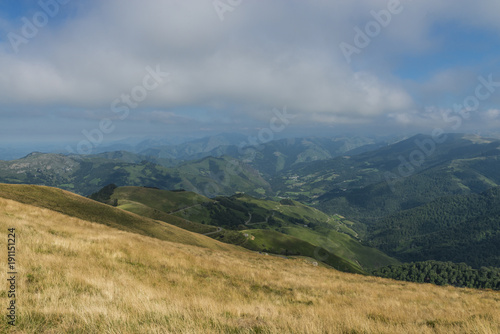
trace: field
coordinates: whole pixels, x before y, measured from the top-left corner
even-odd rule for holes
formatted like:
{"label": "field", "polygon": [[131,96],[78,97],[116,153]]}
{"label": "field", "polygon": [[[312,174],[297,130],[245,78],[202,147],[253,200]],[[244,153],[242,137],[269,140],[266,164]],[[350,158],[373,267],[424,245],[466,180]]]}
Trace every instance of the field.
{"label": "field", "polygon": [[[0,198],[0,239],[7,240],[7,228],[16,227],[18,278],[18,317],[15,329],[9,329],[5,321],[0,324],[0,331],[7,333],[420,333],[473,333],[496,334],[500,332],[500,292],[414,284],[339,272],[335,270],[314,266],[302,259],[290,260],[253,253],[234,246],[216,247],[217,241],[184,231],[183,244],[150,237],[83,220],[50,210]],[[190,233],[204,247],[188,245]],[[0,305],[7,305],[7,294],[0,293]],[[6,268],[6,258],[1,256],[0,267]]]}

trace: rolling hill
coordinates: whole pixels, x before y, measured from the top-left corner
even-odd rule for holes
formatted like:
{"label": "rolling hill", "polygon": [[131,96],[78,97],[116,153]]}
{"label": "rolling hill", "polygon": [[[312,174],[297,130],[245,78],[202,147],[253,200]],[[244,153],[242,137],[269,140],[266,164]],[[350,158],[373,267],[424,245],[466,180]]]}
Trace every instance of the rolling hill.
{"label": "rolling hill", "polygon": [[211,233],[217,231],[217,227],[194,222],[169,214],[185,208],[195,201],[202,203],[210,200],[200,195],[194,193],[182,191],[167,191],[154,188],[138,187],[119,187],[112,184],[105,187],[98,192],[91,195],[89,198],[149,218],[166,222],[173,225],[180,227],[189,231],[204,234]]}
{"label": "rolling hill", "polygon": [[[241,230],[255,229],[264,230],[284,235],[278,237],[283,239],[296,238],[313,245],[319,249],[323,249],[336,257],[340,257],[354,265],[366,270],[398,263],[395,259],[372,247],[367,246],[357,238],[358,234],[352,229],[354,223],[338,215],[329,215],[316,209],[288,199],[284,199],[277,201],[259,199],[243,194],[239,194],[230,197],[216,198],[217,202],[206,205],[204,209],[208,211],[209,220],[205,217],[205,221],[213,225],[220,225],[230,229]],[[183,217],[188,219],[190,212],[203,212],[201,207],[185,211]],[[277,244],[273,249],[285,249]],[[294,250],[288,247],[289,252]],[[315,258],[322,259],[321,255]]]}
{"label": "rolling hill", "polygon": [[[317,258],[338,269],[359,272],[398,263],[399,262],[376,249],[365,245],[355,238],[356,234],[350,227],[351,222],[336,216],[328,215],[318,210],[294,201],[288,200],[275,201],[258,199],[244,194],[240,194],[229,197],[220,196],[212,199],[187,191],[169,191],[140,187],[112,187],[105,198],[95,194],[92,198],[108,203],[112,203],[123,209],[151,218],[165,221],[194,232],[205,233],[215,232],[217,225],[225,230],[210,235],[214,238],[239,245],[254,250],[282,254],[304,255]],[[243,233],[266,237],[270,238],[265,244],[242,237]],[[170,222],[172,216],[182,221],[182,224]],[[314,253],[321,249],[323,256]],[[239,231],[239,235],[230,232],[230,230]]]}

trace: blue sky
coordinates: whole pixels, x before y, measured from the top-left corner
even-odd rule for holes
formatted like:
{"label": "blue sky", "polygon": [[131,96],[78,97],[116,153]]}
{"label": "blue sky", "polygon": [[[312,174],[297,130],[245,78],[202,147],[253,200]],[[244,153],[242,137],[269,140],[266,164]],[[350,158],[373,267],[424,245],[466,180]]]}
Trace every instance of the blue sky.
{"label": "blue sky", "polygon": [[[429,133],[438,126],[448,131],[498,131],[500,127],[500,87],[493,86],[495,90],[470,111],[471,116],[457,129],[450,128],[443,115],[460,111],[453,107],[474,95],[481,78],[492,78],[493,83],[500,82],[500,3],[496,0],[483,0],[479,4],[464,0],[422,1],[398,0],[318,1],[281,0],[259,1],[241,0],[238,6],[224,0],[104,1],[52,0],[24,1],[3,1],[0,5],[0,139],[4,143],[56,142],[75,143],[105,125],[104,141],[136,136],[152,135],[199,136],[222,132],[241,132],[250,134],[270,126],[274,109],[287,109],[294,117],[279,136],[292,136],[298,133]],[[358,49],[347,62],[340,45],[349,45]],[[369,45],[355,45],[359,30],[369,38]],[[390,14],[390,20],[382,24],[377,22],[373,13]]]}

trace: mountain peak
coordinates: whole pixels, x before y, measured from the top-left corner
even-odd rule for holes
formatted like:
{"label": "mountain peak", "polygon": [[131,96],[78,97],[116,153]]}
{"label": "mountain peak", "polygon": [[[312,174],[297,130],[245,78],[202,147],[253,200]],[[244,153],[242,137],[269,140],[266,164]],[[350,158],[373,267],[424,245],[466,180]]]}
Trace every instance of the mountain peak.
{"label": "mountain peak", "polygon": [[23,156],[23,160],[25,158],[34,157],[45,154],[45,153],[37,151],[35,151],[30,153],[24,157]]}

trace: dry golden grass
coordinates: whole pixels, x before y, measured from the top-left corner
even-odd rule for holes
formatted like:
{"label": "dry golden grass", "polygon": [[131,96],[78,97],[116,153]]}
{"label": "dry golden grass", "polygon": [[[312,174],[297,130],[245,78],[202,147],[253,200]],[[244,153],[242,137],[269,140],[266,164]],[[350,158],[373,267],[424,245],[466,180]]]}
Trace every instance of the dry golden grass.
{"label": "dry golden grass", "polygon": [[[232,245],[226,244],[213,239],[204,237],[196,233],[191,233],[186,230],[159,220],[155,220],[129,212],[98,202],[89,199],[61,189],[46,186],[28,185],[20,185],[0,184],[0,198],[10,199],[22,203],[63,213],[69,216],[78,218],[83,220],[102,224],[126,231],[148,236],[153,236],[161,240],[171,241],[213,249],[222,250],[232,250],[236,248]],[[171,216],[178,224],[180,217]]]}
{"label": "dry golden grass", "polygon": [[[416,284],[343,273],[330,269],[312,266],[302,259],[288,260],[237,250],[231,251],[215,250],[155,239],[72,218],[59,213],[0,198],[0,226],[2,245],[7,239],[7,228],[15,226],[17,238],[18,300],[18,319],[15,329],[9,328],[3,319],[0,330],[13,333],[417,333],[500,333],[500,293],[496,292]],[[0,304],[4,311],[9,300],[2,291]],[[6,268],[6,257],[1,255],[0,268]]]}

